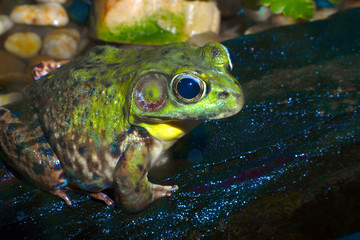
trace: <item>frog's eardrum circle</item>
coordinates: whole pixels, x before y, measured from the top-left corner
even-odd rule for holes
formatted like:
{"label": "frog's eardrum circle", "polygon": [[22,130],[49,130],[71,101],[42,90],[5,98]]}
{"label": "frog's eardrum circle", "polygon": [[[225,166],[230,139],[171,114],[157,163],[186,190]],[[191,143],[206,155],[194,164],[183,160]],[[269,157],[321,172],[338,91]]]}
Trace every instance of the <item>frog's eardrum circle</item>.
{"label": "frog's eardrum circle", "polygon": [[179,74],[174,77],[171,84],[174,94],[178,100],[184,103],[193,103],[197,102],[201,99],[202,99],[205,94],[206,90],[206,85],[204,81],[197,77],[192,74],[188,73],[190,74]]}
{"label": "frog's eardrum circle", "polygon": [[157,73],[148,73],[140,78],[135,86],[134,97],[136,103],[139,108],[146,111],[157,111],[161,109],[166,103],[168,98],[167,83],[167,78],[165,75]]}

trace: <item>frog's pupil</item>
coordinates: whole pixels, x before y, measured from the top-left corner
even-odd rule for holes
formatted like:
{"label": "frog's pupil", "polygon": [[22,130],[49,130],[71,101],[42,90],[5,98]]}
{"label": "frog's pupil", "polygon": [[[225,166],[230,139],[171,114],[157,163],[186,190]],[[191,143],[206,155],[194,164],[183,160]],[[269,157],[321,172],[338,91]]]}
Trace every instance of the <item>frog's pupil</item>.
{"label": "frog's pupil", "polygon": [[183,78],[178,82],[177,87],[177,91],[181,97],[185,98],[186,99],[192,99],[196,97],[197,97],[201,90],[198,80],[191,78]]}

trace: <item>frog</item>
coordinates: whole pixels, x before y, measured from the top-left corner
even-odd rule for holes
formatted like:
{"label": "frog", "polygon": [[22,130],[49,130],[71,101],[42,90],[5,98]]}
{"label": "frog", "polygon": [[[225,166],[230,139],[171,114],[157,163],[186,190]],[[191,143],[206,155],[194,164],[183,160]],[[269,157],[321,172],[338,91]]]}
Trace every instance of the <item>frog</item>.
{"label": "frog", "polygon": [[[233,67],[229,50],[220,43],[214,42],[198,47],[181,42],[151,48],[133,49],[123,49],[109,45],[97,46],[76,57],[45,75],[22,90],[23,100],[0,108],[0,145],[5,165],[35,185],[48,192],[63,199],[68,206],[74,205],[69,193],[73,191],[82,193],[104,202],[111,207],[116,206],[130,212],[139,212],[158,199],[172,196],[174,192],[180,188],[176,185],[164,185],[152,183],[148,180],[148,173],[153,167],[161,165],[168,161],[168,150],[181,138],[190,132],[199,124],[205,121],[227,118],[238,113],[244,105],[244,95],[239,82],[231,73]],[[105,189],[109,189],[113,195],[103,193]]]}

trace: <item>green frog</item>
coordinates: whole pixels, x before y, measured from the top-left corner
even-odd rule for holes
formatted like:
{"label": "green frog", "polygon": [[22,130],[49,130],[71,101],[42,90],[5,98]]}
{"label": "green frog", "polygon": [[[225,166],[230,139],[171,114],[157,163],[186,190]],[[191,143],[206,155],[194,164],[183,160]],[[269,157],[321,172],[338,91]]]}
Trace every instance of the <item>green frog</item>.
{"label": "green frog", "polygon": [[[202,47],[197,47],[184,43],[174,43],[154,48],[124,50],[109,46],[97,46],[44,76],[24,89],[22,102],[0,108],[0,142],[5,164],[39,187],[63,199],[69,207],[73,204],[66,190],[78,191],[103,201],[109,206],[115,205],[132,212],[141,210],[157,199],[171,196],[173,191],[178,189],[177,185],[164,186],[148,182],[147,174],[152,167],[162,164],[166,159],[166,152],[177,140],[186,134],[202,121],[229,117],[239,112],[244,104],[244,98],[240,85],[230,73],[232,66],[228,49],[219,43],[209,43]],[[114,189],[114,201],[101,191],[109,188]]]}

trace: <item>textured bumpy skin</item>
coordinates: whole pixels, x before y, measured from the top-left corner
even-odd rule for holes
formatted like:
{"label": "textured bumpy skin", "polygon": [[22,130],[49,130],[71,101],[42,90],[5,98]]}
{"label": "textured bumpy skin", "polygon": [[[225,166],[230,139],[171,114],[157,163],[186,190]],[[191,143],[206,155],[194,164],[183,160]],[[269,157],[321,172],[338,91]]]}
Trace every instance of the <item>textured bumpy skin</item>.
{"label": "textured bumpy skin", "polygon": [[130,211],[138,211],[156,199],[170,195],[178,186],[162,186],[150,183],[147,179],[147,174],[151,167],[160,163],[167,149],[175,142],[203,120],[224,118],[236,114],[242,108],[244,100],[240,86],[230,73],[231,63],[227,49],[219,43],[210,43],[201,48],[182,43],[175,43],[156,48],[137,50],[123,50],[108,46],[96,47],[85,54],[76,58],[33,83],[23,91],[24,101],[16,105],[0,108],[1,148],[6,155],[5,160],[6,164],[37,185],[64,199],[70,205],[71,201],[64,189],[79,191],[104,201],[111,207],[114,202],[100,191],[113,186],[115,193],[115,203]]}

